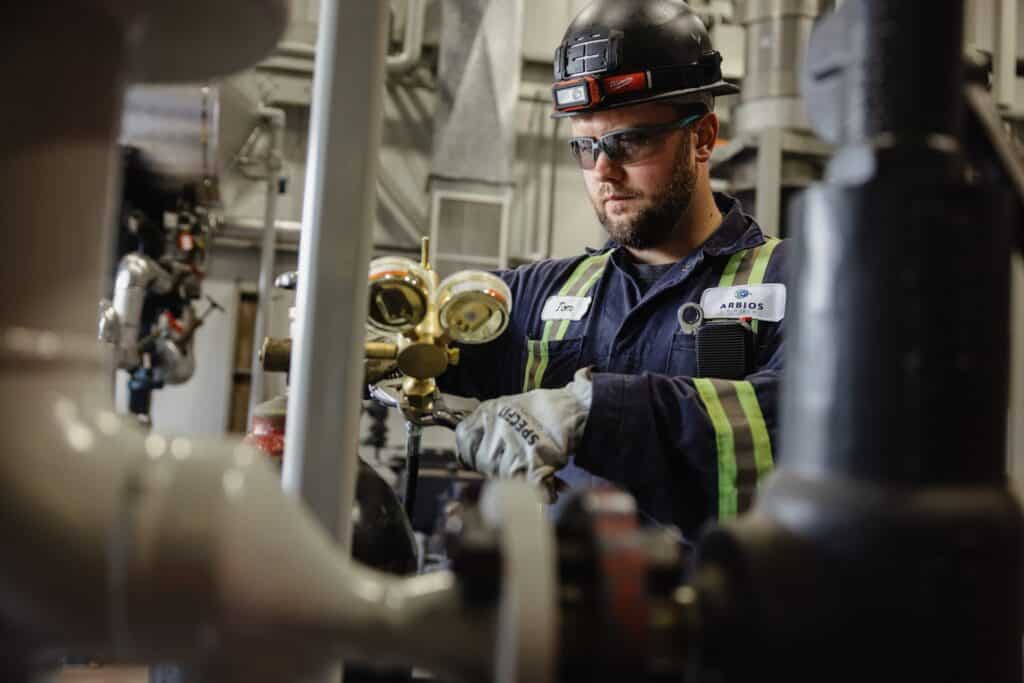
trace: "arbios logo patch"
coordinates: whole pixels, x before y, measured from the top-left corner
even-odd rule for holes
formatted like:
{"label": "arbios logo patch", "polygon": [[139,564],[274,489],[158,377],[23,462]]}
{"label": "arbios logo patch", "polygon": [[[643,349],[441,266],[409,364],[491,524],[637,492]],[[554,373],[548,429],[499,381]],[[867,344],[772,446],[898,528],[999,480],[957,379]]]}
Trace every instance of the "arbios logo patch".
{"label": "arbios logo patch", "polygon": [[747,317],[768,322],[778,322],[784,318],[786,305],[786,286],[778,283],[710,288],[703,292],[700,304],[706,318],[711,319],[731,318],[735,319]]}

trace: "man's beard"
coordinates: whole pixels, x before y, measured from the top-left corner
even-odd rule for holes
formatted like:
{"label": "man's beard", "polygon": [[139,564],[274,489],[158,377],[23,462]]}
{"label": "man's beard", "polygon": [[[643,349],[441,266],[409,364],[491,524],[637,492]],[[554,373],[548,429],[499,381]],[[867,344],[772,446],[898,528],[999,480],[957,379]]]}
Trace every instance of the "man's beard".
{"label": "man's beard", "polygon": [[611,238],[622,246],[634,249],[648,249],[660,246],[671,238],[675,227],[692,201],[696,183],[696,170],[685,163],[689,156],[689,143],[680,145],[669,184],[660,192],[651,196],[650,204],[632,216],[610,217],[605,209],[603,198],[594,204],[599,219]]}

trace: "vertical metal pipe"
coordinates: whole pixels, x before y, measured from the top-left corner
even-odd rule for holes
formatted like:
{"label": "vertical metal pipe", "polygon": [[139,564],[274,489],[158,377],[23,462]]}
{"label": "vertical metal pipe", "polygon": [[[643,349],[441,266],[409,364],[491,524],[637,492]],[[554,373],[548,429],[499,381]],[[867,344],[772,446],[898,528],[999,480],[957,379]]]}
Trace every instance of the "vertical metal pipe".
{"label": "vertical metal pipe", "polygon": [[767,128],[759,133],[756,167],[757,171],[756,200],[755,214],[759,223],[769,235],[779,236],[781,231],[783,149],[783,128]]}
{"label": "vertical metal pipe", "polygon": [[[387,3],[358,0],[322,0],[314,77],[307,173],[300,246],[296,336],[294,340],[283,474],[284,490],[301,498],[346,553],[351,549],[351,516],[357,473],[357,450],[363,376],[363,334],[366,313],[367,273],[371,250],[386,57]],[[316,676],[316,681],[340,682],[344,675],[339,661]]]}
{"label": "vertical metal pipe", "polygon": [[[0,272],[0,286],[11,295],[0,298],[0,408],[5,416],[3,440],[4,462],[0,467],[0,534],[6,541],[0,589],[4,622],[42,603],[49,607],[48,615],[61,622],[61,635],[109,628],[109,620],[93,618],[104,613],[108,597],[101,591],[82,591],[79,586],[106,586],[106,526],[115,515],[114,484],[102,481],[71,492],[46,491],[46,485],[69,481],[81,484],[81,474],[94,466],[91,461],[59,458],[64,436],[52,427],[54,397],[76,396],[101,386],[104,369],[95,341],[96,302],[102,294],[110,262],[117,130],[128,62],[123,27],[104,13],[86,5],[43,2],[17,6],[0,26],[6,57],[0,63],[3,82],[32,106],[6,106],[0,116],[0,206],[0,226],[7,262]],[[19,517],[15,491],[39,506],[34,517]],[[73,510],[74,528],[53,530],[57,510]],[[54,547],[62,541],[60,555],[76,566],[74,583],[54,559]],[[88,504],[75,498],[87,490]],[[19,450],[28,443],[33,450]]]}
{"label": "vertical metal pipe", "polygon": [[250,382],[250,396],[248,414],[248,423],[251,429],[255,408],[265,400],[264,391],[265,374],[260,359],[260,350],[269,325],[271,291],[273,286],[276,245],[276,222],[279,174],[282,158],[282,144],[285,115],[281,109],[264,108],[259,111],[270,132],[271,139],[266,162],[266,196],[259,276],[258,309],[254,327]]}
{"label": "vertical metal pipe", "polygon": [[[105,18],[97,9],[42,2],[14,6],[2,25],[5,55],[3,70],[4,83],[32,106],[6,106],[0,116],[0,199],[5,208],[0,219],[7,264],[0,271],[0,285],[9,295],[0,298],[0,322],[5,326],[65,332],[94,337],[96,328],[96,300],[109,295],[106,272],[111,256],[109,248],[114,223],[112,178],[117,166],[115,144],[126,72],[124,40],[117,20]],[[40,50],[36,41],[40,35],[52,35],[57,42],[50,51]],[[56,237],[59,226],[84,225],[94,230],[63,231]],[[52,20],[57,8],[68,13],[63,21]],[[16,65],[36,64],[41,72]],[[72,117],[67,103],[76,101]],[[40,80],[39,73],[53,75]]]}
{"label": "vertical metal pipe", "polygon": [[1016,70],[1018,51],[1017,39],[1018,33],[1019,0],[997,0],[996,22],[994,39],[993,78],[993,94],[997,104],[1007,108],[1015,108],[1017,89],[1017,75]]}
{"label": "vertical metal pipe", "polygon": [[366,312],[367,272],[372,243],[372,226],[384,80],[387,3],[358,0],[326,0],[322,3],[310,128],[310,141],[299,260],[296,337],[294,347],[283,477],[284,489],[301,497],[342,548],[351,548],[350,518],[355,484],[358,432],[363,376],[363,334]]}

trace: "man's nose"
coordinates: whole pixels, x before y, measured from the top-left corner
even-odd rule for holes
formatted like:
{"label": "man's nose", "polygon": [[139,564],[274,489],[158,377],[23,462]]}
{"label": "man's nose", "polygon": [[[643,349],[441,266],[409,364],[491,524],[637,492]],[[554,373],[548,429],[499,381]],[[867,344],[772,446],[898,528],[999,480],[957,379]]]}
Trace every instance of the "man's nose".
{"label": "man's nose", "polygon": [[602,180],[619,180],[624,176],[624,171],[621,163],[611,160],[605,152],[601,149],[595,163],[594,170],[597,179]]}

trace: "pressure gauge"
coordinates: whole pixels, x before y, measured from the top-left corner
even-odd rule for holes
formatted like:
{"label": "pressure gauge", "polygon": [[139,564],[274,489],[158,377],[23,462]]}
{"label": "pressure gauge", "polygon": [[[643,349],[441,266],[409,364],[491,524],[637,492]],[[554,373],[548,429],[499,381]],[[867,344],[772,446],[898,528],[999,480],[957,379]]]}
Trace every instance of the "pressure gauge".
{"label": "pressure gauge", "polygon": [[429,287],[427,278],[422,275],[419,265],[408,259],[397,257],[384,257],[373,260],[370,264],[369,277],[369,300],[368,323],[371,328],[386,332],[402,332],[412,330],[422,321],[428,310]]}
{"label": "pressure gauge", "polygon": [[438,291],[439,316],[441,325],[453,340],[467,344],[482,344],[496,339],[507,327],[512,305],[511,292],[501,279],[489,273],[469,270],[457,273],[445,279],[441,284]]}

